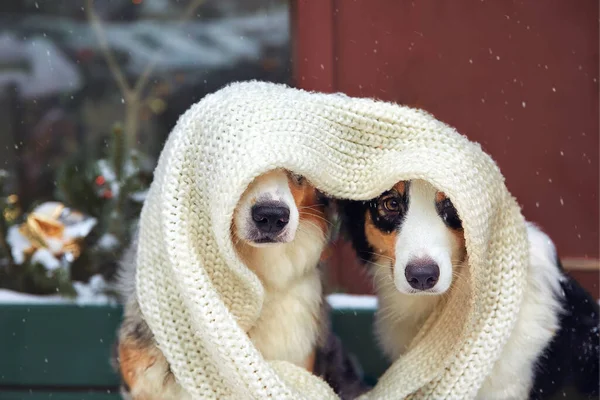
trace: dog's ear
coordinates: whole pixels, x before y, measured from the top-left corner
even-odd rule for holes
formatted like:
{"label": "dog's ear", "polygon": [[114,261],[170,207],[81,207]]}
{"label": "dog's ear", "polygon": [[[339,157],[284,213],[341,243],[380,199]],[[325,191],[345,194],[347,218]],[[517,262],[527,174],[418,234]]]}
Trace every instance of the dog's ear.
{"label": "dog's ear", "polygon": [[343,199],[336,199],[332,201],[335,203],[336,210],[340,221],[340,233],[345,240],[353,241],[355,235],[353,232],[356,230],[364,229],[364,218],[362,210],[366,209],[363,202]]}
{"label": "dog's ear", "polygon": [[340,231],[340,224],[341,226],[340,216],[337,209],[337,201],[333,198],[327,195],[323,192],[317,189],[317,196],[318,202],[324,206],[325,218],[331,222],[329,231],[328,236],[328,241],[331,243],[335,241],[339,237]]}
{"label": "dog's ear", "polygon": [[340,223],[339,233],[340,237],[349,242],[356,252],[360,261],[364,263],[372,260],[373,254],[373,250],[369,244],[366,237],[365,230],[366,214],[369,208],[370,201],[358,201],[343,199],[334,199]]}
{"label": "dog's ear", "polygon": [[332,198],[325,193],[318,189],[314,189],[316,190],[317,202],[320,204],[322,204],[327,207],[331,206],[334,201]]}

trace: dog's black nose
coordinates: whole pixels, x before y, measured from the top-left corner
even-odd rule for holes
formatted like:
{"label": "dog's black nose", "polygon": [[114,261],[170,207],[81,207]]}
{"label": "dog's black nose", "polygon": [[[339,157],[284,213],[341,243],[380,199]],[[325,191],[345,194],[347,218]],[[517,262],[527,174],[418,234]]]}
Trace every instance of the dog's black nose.
{"label": "dog's black nose", "polygon": [[425,290],[433,288],[438,281],[440,272],[439,267],[434,261],[430,259],[418,260],[411,262],[406,266],[405,273],[406,278],[411,287],[420,290]]}
{"label": "dog's black nose", "polygon": [[278,233],[289,223],[290,209],[285,205],[278,205],[283,203],[278,203],[277,205],[269,204],[263,204],[265,205],[258,204],[252,207],[251,214],[252,212],[252,218],[257,228],[261,231],[267,233]]}

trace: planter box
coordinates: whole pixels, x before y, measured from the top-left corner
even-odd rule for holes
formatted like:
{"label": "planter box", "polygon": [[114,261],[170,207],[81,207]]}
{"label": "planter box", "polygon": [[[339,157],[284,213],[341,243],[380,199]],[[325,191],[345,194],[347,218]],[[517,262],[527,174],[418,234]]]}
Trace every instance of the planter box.
{"label": "planter box", "polygon": [[[114,400],[120,398],[118,391],[119,381],[110,364],[109,359],[117,330],[122,314],[122,308],[115,306],[81,306],[70,304],[1,304],[0,309],[0,400],[38,399],[91,400]],[[371,331],[373,309],[338,309],[333,312],[332,319],[335,331],[341,336],[349,350],[358,357],[370,382],[375,382],[377,378],[387,367],[375,345]]]}
{"label": "planter box", "polygon": [[0,305],[0,399],[45,399],[49,398],[99,400],[119,398],[118,391],[118,380],[109,363],[111,348],[122,313],[121,307],[97,306],[19,304],[13,305]]}
{"label": "planter box", "polygon": [[[118,390],[119,380],[110,365],[109,359],[117,328],[122,316],[122,308],[115,306],[81,306],[70,304],[0,304],[0,400],[34,400],[49,399],[72,400],[114,400],[121,399]],[[362,307],[357,304],[357,308],[336,308],[332,313],[333,329],[342,339],[347,349],[358,358],[365,372],[366,380],[373,384],[388,366],[376,346],[372,332],[373,308]],[[555,399],[582,399],[568,391],[559,394]]]}

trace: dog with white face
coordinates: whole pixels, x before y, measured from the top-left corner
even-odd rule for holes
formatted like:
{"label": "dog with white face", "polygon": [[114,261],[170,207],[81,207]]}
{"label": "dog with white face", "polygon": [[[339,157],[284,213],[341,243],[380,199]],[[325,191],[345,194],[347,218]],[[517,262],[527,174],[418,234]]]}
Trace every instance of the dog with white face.
{"label": "dog with white face", "polygon": [[[323,332],[323,298],[320,272],[318,266],[321,254],[328,238],[329,223],[325,200],[307,180],[288,171],[277,169],[258,176],[249,186],[237,204],[231,227],[231,239],[240,258],[260,279],[265,289],[265,297],[259,320],[247,334],[265,359],[288,361],[313,372],[317,346]],[[135,240],[122,262],[120,273],[121,294],[126,304],[124,320],[120,329],[117,347],[116,364],[123,380],[123,393],[127,398],[148,400],[155,399],[190,399],[188,395],[177,382],[141,313],[135,294],[135,253],[136,245]]]}
{"label": "dog with white face", "polygon": [[[454,266],[460,266],[466,255],[460,219],[451,201],[430,185],[418,182],[410,186],[410,182],[401,182],[378,200],[369,216],[367,239],[375,243],[380,239],[381,228],[389,230],[391,226],[401,225],[403,229],[397,230],[393,256],[395,260],[393,275],[394,284],[398,291],[407,294],[443,294],[449,289],[452,282]],[[410,197],[406,189],[410,187]]]}
{"label": "dog with white face", "polygon": [[236,208],[231,229],[232,240],[241,259],[261,280],[265,289],[265,297],[261,314],[257,323],[248,333],[253,342],[266,359],[289,361],[312,371],[315,357],[315,347],[320,333],[322,312],[322,288],[320,271],[317,267],[326,242],[330,222],[326,210],[324,200],[317,191],[305,178],[283,170],[274,170],[262,175],[248,186]]}
{"label": "dog with white face", "polygon": [[[297,202],[292,193],[293,188],[290,183],[301,187],[303,177],[293,174],[287,175],[278,171],[273,171],[262,176],[251,184],[243,196],[236,210],[234,219],[235,235],[254,247],[261,247],[279,243],[288,243],[293,240],[299,224],[300,213]],[[297,200],[301,202],[303,198],[299,196]]]}
{"label": "dog with white face", "polygon": [[[399,181],[395,186],[378,197],[369,201],[339,201],[345,229],[349,234],[360,259],[369,266],[379,300],[375,329],[384,353],[393,361],[403,354],[435,307],[462,280],[454,279],[468,268],[468,259],[461,219],[451,200],[429,183],[423,180]],[[589,395],[597,395],[599,391],[599,330],[598,305],[577,283],[564,274],[551,239],[531,223],[527,225],[530,248],[530,260],[524,297],[516,325],[500,357],[478,394],[478,399],[545,399],[566,390],[573,390]]]}

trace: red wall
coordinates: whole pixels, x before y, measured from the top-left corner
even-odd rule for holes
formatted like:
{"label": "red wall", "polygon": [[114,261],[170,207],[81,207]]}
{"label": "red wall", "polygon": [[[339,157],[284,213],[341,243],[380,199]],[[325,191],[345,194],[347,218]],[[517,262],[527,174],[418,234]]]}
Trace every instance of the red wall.
{"label": "red wall", "polygon": [[[599,259],[599,124],[598,77],[599,61],[598,0],[535,0],[513,1],[471,0],[355,0],[297,0],[293,3],[294,75],[297,87],[321,91],[341,91],[353,96],[375,97],[425,109],[481,144],[497,161],[506,177],[508,188],[518,199],[527,218],[540,224],[554,239],[561,255],[570,264],[589,264],[572,258]],[[597,262],[593,260],[591,268],[597,272]],[[344,275],[353,275],[352,271],[345,270]]]}

